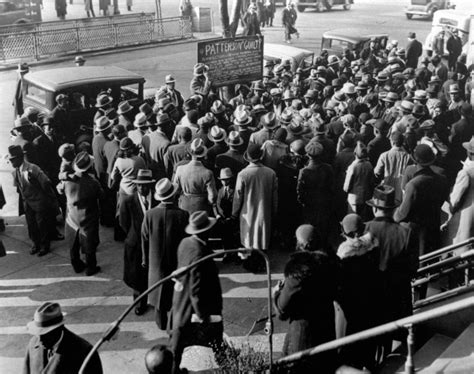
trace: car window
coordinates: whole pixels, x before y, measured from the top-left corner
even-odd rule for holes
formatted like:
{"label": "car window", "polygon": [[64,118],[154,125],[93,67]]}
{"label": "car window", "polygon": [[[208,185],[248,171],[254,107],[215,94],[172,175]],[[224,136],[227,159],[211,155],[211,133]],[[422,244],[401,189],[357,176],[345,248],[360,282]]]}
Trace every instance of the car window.
{"label": "car window", "polygon": [[322,43],[322,44],[321,48],[323,49],[327,49],[331,47],[331,39],[323,38]]}
{"label": "car window", "polygon": [[120,101],[131,100],[137,99],[139,90],[139,84],[137,83],[135,84],[120,87]]}
{"label": "car window", "polygon": [[47,98],[47,91],[36,86],[32,85],[28,85],[27,90],[27,97],[35,101],[44,105],[46,104]]}

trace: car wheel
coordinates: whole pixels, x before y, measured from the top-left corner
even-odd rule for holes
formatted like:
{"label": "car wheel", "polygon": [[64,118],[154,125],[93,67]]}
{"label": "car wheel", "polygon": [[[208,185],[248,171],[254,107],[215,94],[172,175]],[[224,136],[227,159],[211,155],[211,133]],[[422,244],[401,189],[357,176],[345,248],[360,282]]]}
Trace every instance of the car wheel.
{"label": "car wheel", "polygon": [[316,8],[315,6],[317,12],[322,12],[323,10],[323,5],[321,1],[318,1],[317,6],[316,4]]}
{"label": "car wheel", "polygon": [[349,4],[345,4],[343,7],[344,10],[350,10],[351,8],[351,4],[347,3]]}
{"label": "car wheel", "polygon": [[433,20],[434,13],[439,9],[436,8],[432,8],[430,12],[429,13],[429,19],[432,20]]}
{"label": "car wheel", "polygon": [[410,20],[412,19],[413,15],[408,13],[406,13],[406,18]]}
{"label": "car wheel", "polygon": [[297,6],[297,10],[300,12],[304,12],[306,8],[306,6],[298,5]]}
{"label": "car wheel", "polygon": [[324,3],[324,5],[327,10],[331,10],[332,6],[333,6],[334,2],[333,0],[325,0]]}

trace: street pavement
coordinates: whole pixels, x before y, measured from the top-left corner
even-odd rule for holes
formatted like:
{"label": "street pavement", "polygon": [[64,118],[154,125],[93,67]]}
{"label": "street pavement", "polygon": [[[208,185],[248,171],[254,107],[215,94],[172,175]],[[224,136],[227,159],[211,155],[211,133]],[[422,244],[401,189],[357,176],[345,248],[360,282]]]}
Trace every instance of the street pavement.
{"label": "street pavement", "polygon": [[[7,204],[1,213],[7,224],[6,232],[0,234],[7,251],[7,256],[0,259],[0,374],[20,373],[25,348],[29,338],[25,326],[32,318],[35,309],[44,301],[56,300],[64,307],[68,327],[94,344],[113,320],[117,318],[132,300],[131,291],[122,283],[123,245],[114,241],[110,229],[101,229],[101,243],[98,250],[98,261],[103,270],[94,277],[76,276],[69,263],[68,251],[61,242],[54,242],[51,254],[40,258],[28,254],[30,246],[24,219],[17,217],[18,200],[12,186],[11,167],[2,156],[0,160],[0,181],[6,194]],[[406,1],[396,0],[373,1],[362,0],[357,2],[350,11],[337,10],[320,14],[310,10],[299,14],[297,25],[302,37],[294,42],[295,46],[319,52],[321,34],[326,30],[343,27],[359,27],[376,32],[387,32],[391,39],[398,39],[404,46],[408,31],[415,31],[422,42],[430,30],[430,22],[422,19],[407,21],[402,10]],[[167,44],[105,54],[85,55],[88,65],[115,65],[143,75],[150,87],[161,86],[166,74],[174,74],[177,80],[177,87],[186,97],[189,93],[188,86],[196,59],[196,40],[183,43]],[[224,295],[225,333],[237,342],[245,342],[247,333],[254,321],[266,315],[266,299],[265,276],[246,273],[240,266],[218,263]],[[158,330],[153,321],[153,314],[150,310],[145,316],[137,317],[132,313],[123,324],[118,338],[102,347],[100,352],[106,373],[143,373],[143,354],[156,342],[166,342],[166,334]],[[0,111],[0,154],[4,156],[10,143],[9,132],[12,126],[12,100],[15,87],[16,73],[12,70],[0,72]],[[288,249],[271,252],[273,285],[283,277],[282,272],[289,253]],[[281,43],[284,35],[280,20],[281,8],[278,9],[273,28],[264,28],[265,41]],[[275,350],[281,352],[286,323],[276,321]],[[177,15],[177,1],[163,0],[163,16]],[[83,3],[79,0],[74,0],[74,4],[68,7],[68,17],[82,17]],[[216,1],[193,1],[194,5],[209,6],[213,9],[215,30],[219,30]],[[154,11],[154,1],[135,1],[133,11]],[[72,65],[72,60],[35,66],[34,71]],[[52,0],[45,0],[44,20],[51,20],[55,18]],[[266,338],[261,331],[249,341],[264,350]],[[196,38],[210,36],[196,34]]]}

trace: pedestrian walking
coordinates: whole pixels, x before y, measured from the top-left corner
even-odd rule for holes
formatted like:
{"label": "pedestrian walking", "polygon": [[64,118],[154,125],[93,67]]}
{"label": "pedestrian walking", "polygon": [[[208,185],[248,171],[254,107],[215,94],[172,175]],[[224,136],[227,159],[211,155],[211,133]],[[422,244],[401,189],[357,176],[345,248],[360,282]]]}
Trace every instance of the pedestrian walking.
{"label": "pedestrian walking", "polygon": [[[186,211],[179,209],[176,203],[176,194],[178,191],[178,185],[171,183],[169,179],[165,178],[157,182],[155,187],[154,198],[160,202],[156,207],[146,210],[141,229],[142,265],[147,269],[148,277],[148,285],[150,286],[167,276],[177,268],[177,253],[178,245],[185,236],[185,228],[188,222],[189,215]],[[168,282],[159,288],[150,293],[148,297],[148,303],[154,307],[155,313],[155,321],[159,329],[163,330],[167,329],[172,302],[173,290],[172,283]]]}
{"label": "pedestrian walking", "polygon": [[255,3],[251,3],[249,6],[247,11],[242,19],[244,26],[243,35],[250,36],[261,35],[260,26],[260,21],[257,15],[257,6]]}
{"label": "pedestrian walking", "polygon": [[14,121],[17,117],[22,115],[24,110],[23,105],[23,83],[24,75],[29,72],[29,67],[27,63],[19,63],[17,71],[18,78],[17,80],[15,93],[12,105],[13,105],[14,109]]}
{"label": "pedestrian walking", "polygon": [[287,43],[291,44],[291,37],[294,33],[298,39],[299,37],[299,33],[295,26],[297,15],[294,4],[289,0],[287,5],[282,11],[282,24],[285,29],[284,34],[284,39]]}
{"label": "pedestrian walking", "polygon": [[66,0],[55,0],[55,7],[57,15],[57,17],[61,20],[65,20],[65,17],[67,13],[67,4]]}

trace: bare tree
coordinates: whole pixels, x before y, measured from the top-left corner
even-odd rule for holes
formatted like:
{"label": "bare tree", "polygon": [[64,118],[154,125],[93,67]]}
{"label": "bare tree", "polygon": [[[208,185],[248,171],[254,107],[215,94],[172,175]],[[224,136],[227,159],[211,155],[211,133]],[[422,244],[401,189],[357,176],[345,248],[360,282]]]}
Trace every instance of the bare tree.
{"label": "bare tree", "polygon": [[242,0],[234,0],[232,10],[232,15],[230,19],[229,17],[228,4],[228,0],[219,0],[219,4],[221,23],[223,30],[223,38],[231,38],[235,37],[238,26],[239,21],[241,17]]}

